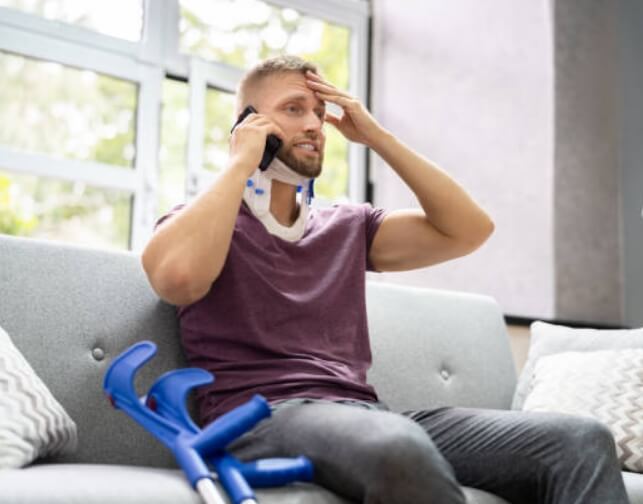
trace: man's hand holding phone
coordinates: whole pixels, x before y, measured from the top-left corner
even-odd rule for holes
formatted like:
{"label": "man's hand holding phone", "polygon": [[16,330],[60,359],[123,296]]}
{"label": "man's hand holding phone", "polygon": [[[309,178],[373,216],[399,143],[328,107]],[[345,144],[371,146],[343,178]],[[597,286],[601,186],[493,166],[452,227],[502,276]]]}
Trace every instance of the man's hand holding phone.
{"label": "man's hand holding phone", "polygon": [[258,113],[251,107],[247,107],[239,117],[232,129],[230,143],[230,163],[237,166],[244,171],[244,176],[250,176],[257,168],[266,169],[276,154],[282,143],[280,138],[285,138],[285,134],[278,125],[266,116]]}

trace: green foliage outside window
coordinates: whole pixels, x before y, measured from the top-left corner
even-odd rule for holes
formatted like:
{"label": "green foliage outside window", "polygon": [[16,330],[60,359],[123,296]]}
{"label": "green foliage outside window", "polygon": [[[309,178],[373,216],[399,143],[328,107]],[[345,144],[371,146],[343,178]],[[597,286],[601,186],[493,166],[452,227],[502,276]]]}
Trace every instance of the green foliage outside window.
{"label": "green foliage outside window", "polygon": [[0,233],[20,236],[26,236],[72,242],[89,246],[116,249],[125,249],[129,247],[130,230],[131,196],[126,192],[110,189],[92,187],[80,181],[74,182],[30,175],[14,174],[0,170]]}
{"label": "green foliage outside window", "polygon": [[27,217],[20,214],[17,208],[12,204],[11,189],[11,181],[9,177],[0,175],[0,233],[12,235],[29,235],[37,224],[37,220],[35,216],[31,216]]}

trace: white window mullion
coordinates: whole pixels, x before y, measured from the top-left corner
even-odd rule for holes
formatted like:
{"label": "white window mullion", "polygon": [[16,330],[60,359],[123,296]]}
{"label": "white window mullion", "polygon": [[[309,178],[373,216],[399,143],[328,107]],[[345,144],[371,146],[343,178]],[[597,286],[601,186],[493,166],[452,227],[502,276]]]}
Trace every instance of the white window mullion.
{"label": "white window mullion", "polygon": [[142,44],[139,56],[140,60],[146,63],[153,64],[161,66],[163,62],[163,48],[165,21],[163,8],[165,2],[160,0],[144,0],[144,13],[142,37]]}
{"label": "white window mullion", "polygon": [[[367,83],[368,69],[368,19],[364,18],[352,29],[350,45],[350,83],[349,92],[357,98],[364,104],[366,104],[368,82]],[[366,170],[367,149],[363,144],[349,143],[349,200],[356,202],[361,202],[365,200],[366,196],[365,186]]]}
{"label": "white window mullion", "polygon": [[135,165],[137,177],[137,186],[135,195],[132,222],[132,249],[140,252],[151,235],[156,213],[156,196],[158,188],[160,125],[162,85],[164,74],[158,67],[150,66],[144,69],[144,77],[140,85],[137,114],[136,155]]}
{"label": "white window mullion", "polygon": [[46,19],[34,14],[25,13],[10,8],[0,7],[0,25],[13,28],[17,30],[47,37],[51,39],[57,39],[74,44],[78,47],[88,47],[137,58],[142,47],[142,42],[135,42],[121,39],[93,31],[89,29],[60,21]]}
{"label": "white window mullion", "polygon": [[42,154],[24,152],[0,146],[0,166],[4,169],[18,173],[74,181],[82,181],[93,186],[135,192],[138,185],[138,181],[135,171],[127,167],[119,167],[96,162],[64,159]]}
{"label": "white window mullion", "polygon": [[179,0],[158,0],[163,6],[163,46],[162,50],[164,67],[167,72],[180,77],[188,78],[189,74],[189,58],[185,55],[180,54],[180,35],[179,31],[180,15],[180,9]]}
{"label": "white window mullion", "polygon": [[140,80],[139,64],[132,58],[118,54],[79,45],[71,42],[58,39],[53,39],[40,34],[32,33],[12,27],[0,24],[0,50],[10,52],[24,56],[59,63],[67,66],[85,69],[127,80],[136,81]]}
{"label": "white window mullion", "polygon": [[291,8],[305,14],[324,19],[333,23],[349,26],[357,24],[360,20],[368,17],[370,13],[370,3],[359,0],[328,0],[313,2],[309,0],[266,0],[270,4],[277,5],[283,8]]}
{"label": "white window mullion", "polygon": [[189,88],[189,110],[190,118],[188,131],[187,154],[186,187],[186,196],[188,200],[194,197],[198,192],[200,184],[199,181],[202,170],[203,162],[205,116],[205,105],[207,84],[206,79],[206,63],[195,57],[190,59]]}

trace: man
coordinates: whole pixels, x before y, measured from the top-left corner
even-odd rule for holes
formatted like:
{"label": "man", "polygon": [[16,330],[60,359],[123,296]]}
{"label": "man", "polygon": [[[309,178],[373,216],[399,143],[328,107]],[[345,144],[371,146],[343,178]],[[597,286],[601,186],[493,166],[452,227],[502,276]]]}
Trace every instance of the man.
{"label": "man", "polygon": [[[628,503],[610,432],[598,422],[561,415],[453,408],[448,407],[397,414],[390,411],[365,379],[371,360],[365,316],[365,271],[399,271],[429,266],[471,253],[487,240],[494,227],[491,219],[449,175],[398,141],[373,118],[360,102],[322,79],[313,64],[288,56],[266,60],[247,73],[237,89],[237,115],[251,104],[258,112],[249,115],[232,131],[228,166],[218,179],[195,200],[163,217],[141,257],[152,286],[165,301],[179,306],[182,342],[190,363],[215,373],[216,382],[198,392],[202,423],[208,422],[261,392],[270,402],[273,414],[228,448],[244,461],[260,457],[307,455],[314,462],[316,482],[354,501],[368,504],[465,503],[460,484],[486,489],[513,503]],[[322,171],[326,121],[339,130],[348,140],[365,144],[379,154],[414,192],[423,210],[383,210],[367,204],[338,205],[323,209],[308,209],[314,180]],[[268,136],[273,134],[284,143],[267,170],[258,170]],[[344,110],[340,118],[325,112],[325,102],[335,103]]]}

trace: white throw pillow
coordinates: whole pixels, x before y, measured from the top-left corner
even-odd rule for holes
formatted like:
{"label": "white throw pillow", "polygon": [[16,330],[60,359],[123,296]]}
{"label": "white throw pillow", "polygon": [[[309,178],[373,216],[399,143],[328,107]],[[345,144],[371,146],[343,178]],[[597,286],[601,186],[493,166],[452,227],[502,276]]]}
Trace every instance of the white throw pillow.
{"label": "white throw pillow", "polygon": [[17,468],[25,466],[40,457],[65,453],[75,450],[77,443],[76,425],[63,408],[56,400],[23,356],[14,345],[6,332],[0,326],[0,469]]}
{"label": "white throw pillow", "polygon": [[575,328],[547,323],[540,321],[534,321],[530,327],[530,344],[527,361],[520,375],[513,398],[512,409],[521,410],[522,406],[532,381],[536,363],[541,357],[569,351],[594,351],[615,349],[643,348],[643,328],[635,329],[618,329],[612,330],[584,328]]}
{"label": "white throw pillow", "polygon": [[556,412],[589,417],[600,421],[609,427],[615,439],[618,457],[624,469],[643,473],[643,349],[628,349],[585,352],[565,352],[540,358],[536,364],[531,387],[523,406],[524,411]]}

